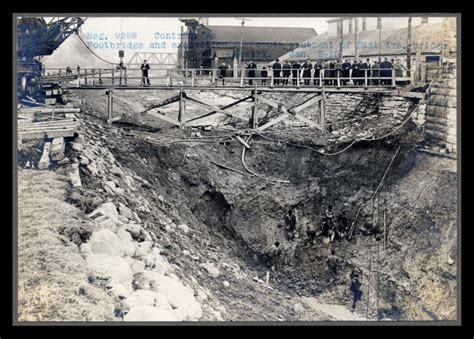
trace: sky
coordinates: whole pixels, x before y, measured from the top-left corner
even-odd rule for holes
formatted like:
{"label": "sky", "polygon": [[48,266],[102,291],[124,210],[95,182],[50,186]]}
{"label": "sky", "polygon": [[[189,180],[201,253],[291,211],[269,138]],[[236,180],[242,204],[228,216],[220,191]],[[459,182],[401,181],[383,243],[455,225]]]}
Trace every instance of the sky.
{"label": "sky", "polygon": [[[118,50],[122,48],[125,52],[125,61],[129,60],[135,52],[176,52],[180,39],[179,35],[182,24],[176,17],[89,17],[81,28],[81,37],[97,55],[111,62],[118,62]],[[76,36],[71,36],[50,56],[44,57],[42,61],[47,67],[66,67],[65,63],[73,65],[85,62],[92,67],[100,66],[101,60],[93,56]],[[249,17],[250,21],[246,21],[246,26],[291,27],[305,27],[314,28],[319,35],[327,30],[327,21],[331,17],[270,17]],[[240,26],[242,21],[232,17],[209,17],[209,25],[217,25]]]}

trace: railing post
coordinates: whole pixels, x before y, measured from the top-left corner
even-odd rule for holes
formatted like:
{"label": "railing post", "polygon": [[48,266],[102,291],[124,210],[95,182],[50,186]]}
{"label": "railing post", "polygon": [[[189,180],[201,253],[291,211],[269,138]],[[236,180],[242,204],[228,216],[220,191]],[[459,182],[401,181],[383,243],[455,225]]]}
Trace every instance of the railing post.
{"label": "railing post", "polygon": [[119,86],[122,86],[122,76],[123,76],[122,72],[123,72],[122,68],[120,68],[119,79]]}
{"label": "railing post", "polygon": [[300,78],[299,73],[301,72],[297,71],[297,77],[296,75],[297,81],[297,87],[299,90],[300,86]]}
{"label": "railing post", "polygon": [[95,86],[95,69],[92,69],[92,86]]}
{"label": "railing post", "polygon": [[124,85],[127,86],[127,70],[125,67],[124,72]]}
{"label": "railing post", "polygon": [[273,69],[271,72],[271,77],[270,88],[273,88],[274,86],[274,78]]}
{"label": "railing post", "polygon": [[116,84],[115,83],[115,73],[113,67],[111,71],[112,77],[111,76],[112,85]]}
{"label": "railing post", "polygon": [[322,98],[320,101],[320,122],[321,128],[323,133],[326,133],[325,119],[326,115],[325,108],[325,93],[323,88],[322,94]]}
{"label": "railing post", "polygon": [[86,86],[87,84],[87,69],[84,69],[84,82]]}
{"label": "railing post", "polygon": [[324,70],[322,69],[320,69],[319,76],[319,87],[322,87],[323,85]]}
{"label": "railing post", "polygon": [[336,70],[337,74],[337,86],[339,89],[340,85],[340,74],[339,70]]}
{"label": "railing post", "polygon": [[392,71],[391,76],[392,74],[392,87],[396,87],[396,82],[395,71],[392,67],[391,73]]}
{"label": "railing post", "polygon": [[81,86],[80,79],[80,72],[78,72],[77,77],[77,87],[80,87]]}
{"label": "railing post", "polygon": [[194,87],[195,85],[196,69],[192,69],[191,74],[191,87]]}
{"label": "railing post", "polygon": [[180,129],[184,129],[185,125],[185,121],[184,117],[186,108],[185,103],[185,98],[181,89],[180,92],[179,111],[178,119],[180,123]]}
{"label": "railing post", "polygon": [[216,71],[215,67],[212,71],[212,83],[215,87],[216,83]]}
{"label": "railing post", "polygon": [[108,116],[107,123],[110,125],[112,123],[113,107],[113,92],[112,90],[108,90],[104,93],[107,95],[108,99]]}
{"label": "railing post", "polygon": [[100,84],[104,83],[102,81],[102,71],[103,70],[99,69],[99,84]]}
{"label": "railing post", "polygon": [[368,86],[368,76],[367,78],[368,69],[364,69],[364,82],[366,89]]}
{"label": "railing post", "polygon": [[242,69],[241,69],[240,73],[241,71],[240,83],[240,87],[244,87],[244,75],[245,71],[246,70]]}

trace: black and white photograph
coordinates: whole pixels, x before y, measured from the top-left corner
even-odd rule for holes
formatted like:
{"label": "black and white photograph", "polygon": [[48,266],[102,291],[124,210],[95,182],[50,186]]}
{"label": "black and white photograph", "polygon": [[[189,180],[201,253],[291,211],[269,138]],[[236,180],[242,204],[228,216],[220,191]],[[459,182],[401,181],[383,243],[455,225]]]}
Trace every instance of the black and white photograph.
{"label": "black and white photograph", "polygon": [[60,324],[162,325],[283,324],[409,325],[418,323],[459,326],[461,319],[460,118],[460,14],[452,13],[355,13],[243,14],[229,13],[216,14],[60,14],[13,14],[13,168],[14,174],[13,225],[13,323],[17,325]]}

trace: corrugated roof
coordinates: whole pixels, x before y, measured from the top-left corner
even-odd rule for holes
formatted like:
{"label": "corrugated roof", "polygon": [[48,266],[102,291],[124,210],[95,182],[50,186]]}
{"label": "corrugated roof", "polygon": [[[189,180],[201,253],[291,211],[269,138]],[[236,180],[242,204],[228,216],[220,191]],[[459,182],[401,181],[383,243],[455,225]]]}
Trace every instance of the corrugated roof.
{"label": "corrugated roof", "polygon": [[[312,28],[279,27],[266,27],[244,26],[243,29],[243,38],[244,42],[256,42],[271,43],[275,42],[280,43],[291,43],[302,42],[317,36],[316,31]],[[213,40],[217,42],[240,42],[241,34],[241,26],[205,26],[213,32],[214,39]]]}
{"label": "corrugated roof", "polygon": [[[327,32],[302,43],[302,46],[280,57],[283,60],[304,60],[308,58],[312,60],[331,59],[337,59],[339,56],[339,38],[336,36],[328,36]],[[417,46],[425,52],[439,53],[442,49],[442,23],[434,23],[416,26],[412,28],[412,51],[415,52]],[[407,27],[400,29],[383,29],[381,39],[381,55],[399,55],[406,54],[407,38]],[[379,53],[379,30],[373,30],[358,33],[359,56],[377,56]],[[354,33],[343,35],[343,56],[354,56]]]}

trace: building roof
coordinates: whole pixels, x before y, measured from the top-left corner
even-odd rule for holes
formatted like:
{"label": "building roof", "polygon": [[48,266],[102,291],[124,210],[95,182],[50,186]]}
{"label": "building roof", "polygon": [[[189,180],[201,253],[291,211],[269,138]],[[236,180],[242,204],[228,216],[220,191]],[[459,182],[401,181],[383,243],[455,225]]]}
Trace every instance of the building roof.
{"label": "building roof", "polygon": [[[280,57],[283,60],[304,60],[308,58],[312,60],[331,59],[339,59],[339,38],[336,36],[328,36],[326,32],[302,43],[300,47]],[[437,53],[441,52],[443,47],[442,42],[443,28],[441,23],[434,23],[412,27],[412,53],[416,52],[417,46],[422,52]],[[399,29],[381,29],[381,55],[402,55],[406,54],[407,39],[407,28]],[[379,52],[379,30],[358,32],[358,52],[360,57],[369,56],[378,56]],[[343,57],[354,57],[354,33],[343,35]]]}
{"label": "building roof", "polygon": [[[317,36],[317,32],[312,28],[282,27],[267,27],[245,26],[243,28],[243,37],[244,43],[247,42],[253,43],[257,42],[264,43],[271,43],[275,42],[280,43],[291,43],[302,42]],[[213,41],[220,42],[240,42],[242,26],[204,26],[213,32]]]}

